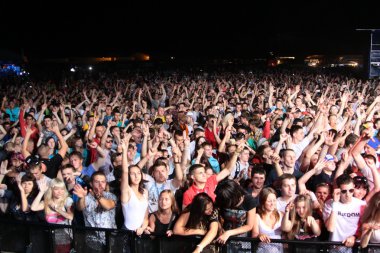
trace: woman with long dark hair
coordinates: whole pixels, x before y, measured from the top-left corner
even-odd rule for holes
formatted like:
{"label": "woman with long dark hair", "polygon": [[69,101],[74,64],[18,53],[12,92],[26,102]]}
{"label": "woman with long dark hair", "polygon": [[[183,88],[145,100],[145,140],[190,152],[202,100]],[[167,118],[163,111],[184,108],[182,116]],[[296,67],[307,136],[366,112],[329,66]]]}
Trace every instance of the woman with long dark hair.
{"label": "woman with long dark hair", "polygon": [[31,206],[33,202],[39,191],[37,183],[35,178],[32,174],[28,173],[21,177],[21,180],[17,179],[17,183],[19,191],[15,193],[13,198],[10,203],[9,210],[13,217],[18,220],[29,221],[36,221],[37,217],[34,212],[31,211]]}
{"label": "woman with long dark hair", "polygon": [[[217,239],[220,244],[225,244],[230,236],[240,236],[244,237],[249,236],[254,224],[254,219],[256,212],[256,208],[257,204],[251,195],[244,191],[244,190],[239,184],[232,180],[226,180],[219,183],[215,191],[216,197],[216,205],[219,209],[220,216],[223,221],[222,226],[223,232]],[[245,251],[250,252],[250,243],[236,242],[228,248],[234,253],[238,249],[240,253]]]}
{"label": "woman with long dark hair", "polygon": [[122,167],[123,171],[121,181],[121,199],[122,209],[124,217],[124,225],[126,229],[130,230],[135,231],[137,235],[141,235],[148,225],[148,193],[144,186],[143,174],[141,170],[137,165],[133,165],[129,166],[128,161],[127,155],[128,149],[128,140],[124,139],[122,141]]}
{"label": "woman with long dark hair", "polygon": [[213,203],[212,199],[205,193],[198,193],[194,198],[192,202],[183,212],[176,223],[173,230],[174,234],[179,235],[185,236],[190,235],[204,235],[203,239],[196,247],[193,252],[199,253],[203,251],[203,249],[211,243],[216,236],[218,231],[218,216]]}

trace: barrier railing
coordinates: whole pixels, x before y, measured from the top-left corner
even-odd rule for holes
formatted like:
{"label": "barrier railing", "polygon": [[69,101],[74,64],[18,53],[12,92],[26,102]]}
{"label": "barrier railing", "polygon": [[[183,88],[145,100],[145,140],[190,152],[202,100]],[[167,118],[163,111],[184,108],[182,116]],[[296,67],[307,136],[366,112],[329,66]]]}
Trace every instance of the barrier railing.
{"label": "barrier railing", "polygon": [[[53,252],[60,253],[72,252],[85,253],[104,253],[108,252],[143,253],[147,252],[170,253],[182,253],[193,252],[197,244],[201,241],[201,237],[197,236],[173,236],[169,237],[157,235],[143,235],[139,237],[133,232],[124,230],[80,227],[65,225],[46,224],[36,223],[27,223],[4,219],[0,219],[0,251],[12,252],[43,253]],[[231,237],[225,245],[210,245],[201,252],[209,253],[213,252],[228,253],[244,253],[248,252],[269,253],[295,252],[310,253],[320,253],[327,252],[331,253],[358,252],[362,253],[371,252],[380,252],[380,244],[370,244],[364,249],[360,248],[357,242],[353,248],[346,248],[339,242],[332,242],[272,239],[270,243],[261,243],[258,239],[243,237]]]}

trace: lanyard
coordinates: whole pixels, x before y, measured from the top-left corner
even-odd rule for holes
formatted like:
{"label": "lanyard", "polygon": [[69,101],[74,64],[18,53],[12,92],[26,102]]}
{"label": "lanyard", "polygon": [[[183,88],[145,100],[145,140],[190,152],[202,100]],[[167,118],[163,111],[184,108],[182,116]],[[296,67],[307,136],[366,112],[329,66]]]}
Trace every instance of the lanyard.
{"label": "lanyard", "polygon": [[238,176],[240,172],[240,162],[237,162],[236,164],[236,168],[234,178],[232,179],[236,179]]}

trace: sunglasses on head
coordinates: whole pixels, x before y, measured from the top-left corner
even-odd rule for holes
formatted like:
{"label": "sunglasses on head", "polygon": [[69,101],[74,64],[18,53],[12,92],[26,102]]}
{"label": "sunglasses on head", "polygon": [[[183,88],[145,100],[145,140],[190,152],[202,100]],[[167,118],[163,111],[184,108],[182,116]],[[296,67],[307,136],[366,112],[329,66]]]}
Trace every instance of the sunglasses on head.
{"label": "sunglasses on head", "polygon": [[367,182],[367,178],[363,177],[355,177],[354,180],[354,182]]}
{"label": "sunglasses on head", "polygon": [[351,193],[355,192],[354,191],[353,187],[352,189],[346,190],[341,190],[342,195],[343,194],[346,194],[347,192]]}

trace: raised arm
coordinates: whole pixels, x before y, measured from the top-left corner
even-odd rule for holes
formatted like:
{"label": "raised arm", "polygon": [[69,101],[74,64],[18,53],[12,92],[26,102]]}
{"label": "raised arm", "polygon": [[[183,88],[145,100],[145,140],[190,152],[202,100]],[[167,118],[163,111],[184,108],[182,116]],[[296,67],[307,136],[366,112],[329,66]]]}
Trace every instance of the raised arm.
{"label": "raised arm", "polygon": [[53,122],[53,127],[52,129],[54,133],[55,133],[58,138],[59,142],[61,146],[60,150],[58,152],[62,158],[64,158],[68,149],[68,146],[61,133],[60,132],[58,125],[58,124]]}
{"label": "raised arm", "polygon": [[230,175],[232,170],[233,169],[240,154],[243,150],[244,146],[244,142],[240,143],[233,155],[231,159],[228,162],[226,166],[216,177],[217,182],[219,182]]}
{"label": "raised arm", "polygon": [[46,191],[48,190],[49,186],[48,186],[46,181],[41,181],[43,182],[39,183],[39,192],[35,199],[34,200],[31,206],[31,210],[34,211],[40,211],[44,209],[45,205],[43,200],[42,199]]}
{"label": "raised arm", "polygon": [[26,128],[26,131],[25,138],[22,144],[22,155],[26,158],[30,156],[31,154],[27,149],[28,144],[30,137],[34,132],[34,131],[29,128]]}
{"label": "raised arm", "polygon": [[302,177],[298,179],[298,182],[299,192],[305,192],[307,191],[306,184],[309,179],[314,175],[317,175],[321,173],[323,168],[326,166],[327,162],[326,160],[322,160],[324,161],[319,161],[314,167],[314,168],[305,173]]}
{"label": "raised arm", "polygon": [[130,196],[130,188],[128,180],[129,174],[129,166],[127,153],[128,151],[129,140],[131,136],[128,133],[128,136],[124,137],[124,138],[121,143],[122,147],[122,173],[120,191],[121,189],[121,199],[122,203],[128,203]]}

